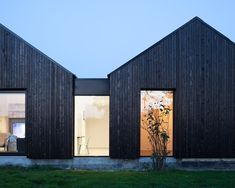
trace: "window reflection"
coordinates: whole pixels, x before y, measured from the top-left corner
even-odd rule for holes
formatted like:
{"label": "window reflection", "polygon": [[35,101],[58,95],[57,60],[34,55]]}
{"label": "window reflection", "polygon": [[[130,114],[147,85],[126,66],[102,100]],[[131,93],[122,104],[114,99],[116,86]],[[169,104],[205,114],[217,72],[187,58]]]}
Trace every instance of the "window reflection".
{"label": "window reflection", "polygon": [[[147,116],[146,115],[150,106],[152,107],[154,106],[156,112],[161,109],[160,108],[162,104],[163,105],[169,106],[170,109],[172,109],[169,113],[164,119],[164,121],[163,126],[166,128],[169,138],[167,145],[168,155],[172,155],[173,153],[173,91],[158,91],[144,90],[142,91],[141,92],[141,118],[140,122],[145,121]],[[152,150],[151,145],[148,138],[148,134],[146,130],[145,130],[140,126],[141,131],[139,132],[141,133],[140,138],[141,136],[140,143],[140,155],[143,156],[151,156],[152,154]]]}

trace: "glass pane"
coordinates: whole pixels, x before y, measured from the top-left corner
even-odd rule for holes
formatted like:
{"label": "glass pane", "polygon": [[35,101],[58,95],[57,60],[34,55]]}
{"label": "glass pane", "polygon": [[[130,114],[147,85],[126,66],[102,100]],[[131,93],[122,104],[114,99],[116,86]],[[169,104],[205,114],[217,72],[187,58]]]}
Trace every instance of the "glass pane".
{"label": "glass pane", "polygon": [[165,115],[162,120],[162,125],[161,125],[166,131],[169,138],[167,145],[168,156],[173,154],[173,101],[173,91],[157,91],[143,90],[145,91],[141,91],[141,132],[141,136],[140,155],[143,156],[151,156],[152,154],[152,147],[149,140],[148,136],[149,136],[148,132],[146,130],[146,123],[148,119],[148,114],[150,110],[154,113],[155,113],[155,117],[159,117],[160,115],[162,118],[161,113],[162,105],[170,109],[169,114]]}
{"label": "glass pane", "polygon": [[74,145],[75,143],[74,152],[74,156],[109,156],[109,96],[76,96],[75,99],[75,136]]}
{"label": "glass pane", "polygon": [[23,93],[0,93],[0,152],[24,152],[25,126],[25,94]]}

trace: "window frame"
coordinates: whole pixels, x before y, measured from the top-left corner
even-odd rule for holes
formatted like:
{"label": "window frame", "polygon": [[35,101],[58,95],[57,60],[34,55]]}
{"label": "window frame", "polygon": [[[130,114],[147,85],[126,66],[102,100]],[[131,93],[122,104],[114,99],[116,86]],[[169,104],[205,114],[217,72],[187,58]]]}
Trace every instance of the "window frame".
{"label": "window frame", "polygon": [[173,111],[172,124],[172,153],[171,155],[167,155],[167,157],[174,157],[175,155],[175,97],[176,89],[174,88],[141,88],[139,91],[139,105],[140,103],[139,110],[139,127],[140,125],[139,130],[139,157],[151,157],[151,155],[141,155],[141,91],[171,91],[173,95],[173,108],[172,113]]}
{"label": "window frame", "polygon": [[[73,141],[72,139],[73,145],[73,156],[74,158],[78,157],[79,158],[84,157],[88,158],[86,157],[102,157],[100,158],[106,157],[110,157],[110,95],[104,94],[78,94],[73,96],[73,110],[74,114],[73,121]],[[84,97],[82,96],[87,97],[108,97],[109,99],[109,107],[108,105],[109,111],[109,116],[108,127],[109,131],[108,129],[109,135],[109,144],[108,142],[109,148],[108,147],[109,152],[109,155],[103,155],[99,156],[95,155],[75,155],[75,143],[74,145],[75,141],[75,111],[76,107],[75,102],[75,97]]]}
{"label": "window frame", "polygon": [[[27,109],[27,94],[26,89],[22,89],[21,88],[17,89],[0,89],[0,94],[24,94],[25,98],[25,119],[24,117],[25,123],[25,152],[0,152],[0,156],[26,156],[27,150],[27,130],[26,132],[27,126],[27,115],[26,111],[27,113],[26,107]],[[15,118],[18,119],[23,119],[21,118]]]}

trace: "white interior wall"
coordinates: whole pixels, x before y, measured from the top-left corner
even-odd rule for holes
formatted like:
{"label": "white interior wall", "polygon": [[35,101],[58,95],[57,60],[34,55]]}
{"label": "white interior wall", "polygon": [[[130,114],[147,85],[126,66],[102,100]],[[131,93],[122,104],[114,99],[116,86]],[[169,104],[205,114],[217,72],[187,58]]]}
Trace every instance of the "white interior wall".
{"label": "white interior wall", "polygon": [[89,139],[89,149],[100,149],[100,148],[108,150],[109,146],[109,97],[107,96],[76,96],[75,99],[75,133],[74,146],[75,144],[74,151],[75,155],[79,154],[78,153],[78,137],[84,136],[85,142]]}
{"label": "white interior wall", "polygon": [[21,93],[22,94],[16,93],[0,93],[0,132],[4,133],[9,132],[10,132],[9,127],[9,118],[25,118],[25,94]]}

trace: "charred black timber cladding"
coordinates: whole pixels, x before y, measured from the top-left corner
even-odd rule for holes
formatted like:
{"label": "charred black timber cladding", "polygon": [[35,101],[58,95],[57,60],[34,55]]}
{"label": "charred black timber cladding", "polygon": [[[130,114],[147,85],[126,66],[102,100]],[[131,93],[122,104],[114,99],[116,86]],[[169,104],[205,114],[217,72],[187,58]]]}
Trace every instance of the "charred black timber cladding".
{"label": "charred black timber cladding", "polygon": [[230,40],[198,18],[195,18],[184,25],[116,70],[109,74],[110,82],[110,155],[115,158],[138,158],[140,153],[140,89],[159,90],[174,90],[173,137],[173,152],[175,157],[180,158],[185,158],[200,157],[204,158],[211,157],[235,157],[235,45]]}

